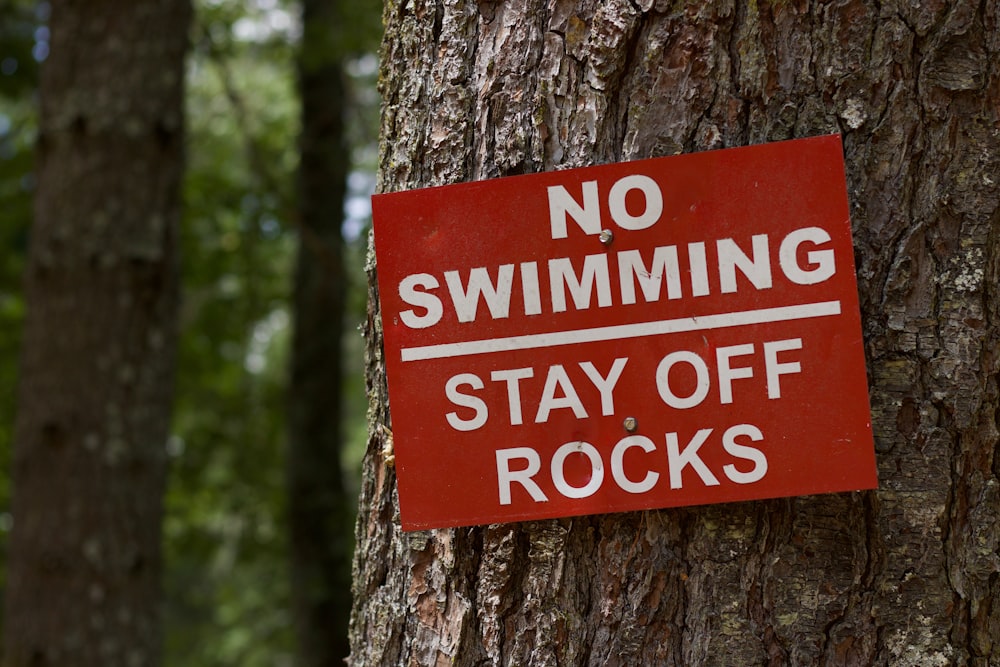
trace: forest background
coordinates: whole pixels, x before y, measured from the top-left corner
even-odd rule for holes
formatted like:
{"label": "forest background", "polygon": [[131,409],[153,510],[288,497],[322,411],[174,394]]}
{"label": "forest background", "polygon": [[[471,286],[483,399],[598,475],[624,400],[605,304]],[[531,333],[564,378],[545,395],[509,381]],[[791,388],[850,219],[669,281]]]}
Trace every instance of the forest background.
{"label": "forest background", "polygon": [[[187,148],[181,233],[182,298],[176,393],[168,450],[170,469],[164,528],[165,665],[292,665],[295,635],[290,604],[287,470],[287,396],[297,222],[295,175],[299,166],[300,100],[295,71],[304,29],[299,4],[285,0],[197,0],[186,65]],[[32,216],[39,71],[49,52],[49,2],[1,0],[0,5],[0,485],[0,592],[5,588],[7,543],[13,520],[10,511],[10,474],[19,346],[25,312],[22,284]],[[347,281],[343,344],[345,494],[353,508],[366,430],[361,336],[357,328],[365,314],[364,261],[377,150],[377,46],[380,33],[380,2],[349,3],[334,47],[347,85],[342,100],[348,150],[343,153],[348,192],[341,211]]]}
{"label": "forest background", "polygon": [[[763,664],[994,665],[1000,650],[1000,535],[997,458],[1000,174],[1000,2],[673,3],[581,0],[572,3],[386,2],[379,88],[383,96],[378,189],[385,191],[838,132],[844,148],[880,485],[879,491],[409,534],[400,533],[377,300],[368,299],[364,347],[357,331],[365,209],[347,217],[338,193],[353,182],[360,210],[372,182],[375,60],[378,10],[352,15],[361,3],[329,0],[197,1],[192,22],[188,0],[0,0],[0,248],[0,532],[4,666],[160,664],[161,643],[169,665],[339,664],[347,646],[333,647],[349,607],[346,565],[356,478],[340,473],[342,432],[355,446],[344,470],[355,470],[363,426],[359,368],[366,349],[369,440],[364,456],[351,640],[357,664],[574,664],[588,660],[640,664]],[[164,637],[160,631],[161,499],[167,464]],[[351,424],[331,421],[346,383]],[[332,653],[325,662],[298,659],[313,650]]]}

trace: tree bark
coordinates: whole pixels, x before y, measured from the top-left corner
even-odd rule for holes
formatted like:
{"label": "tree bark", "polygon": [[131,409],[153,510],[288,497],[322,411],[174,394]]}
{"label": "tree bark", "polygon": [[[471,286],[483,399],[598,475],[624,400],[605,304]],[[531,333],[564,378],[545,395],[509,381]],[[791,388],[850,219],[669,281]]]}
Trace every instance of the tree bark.
{"label": "tree bark", "polygon": [[298,250],[293,297],[294,328],[288,396],[289,437],[288,472],[291,590],[297,642],[296,663],[302,667],[340,666],[349,652],[347,633],[351,603],[351,528],[353,509],[344,485],[342,463],[342,343],[347,285],[341,228],[350,156],[344,137],[345,88],[341,44],[346,27],[336,0],[303,0],[303,38],[298,59],[298,83],[302,106],[298,187],[300,217]]}
{"label": "tree bark", "polygon": [[160,604],[162,498],[167,466],[165,452],[173,385],[179,277],[175,253],[183,156],[183,65],[190,11],[188,1],[52,2],[50,54],[42,71],[35,213],[26,279],[27,318],[23,340],[13,462],[13,527],[10,539],[3,664],[8,667],[55,665],[158,665],[161,651]]}
{"label": "tree bark", "polygon": [[367,332],[371,427],[356,535],[352,661],[356,665],[1000,665],[1000,462],[997,458],[1000,353],[1000,2],[923,3],[843,1],[672,3],[661,0],[507,0],[410,0],[386,3],[381,85],[383,101],[380,190],[387,191],[838,132],[843,134],[880,479],[879,491],[404,534],[399,530],[394,471],[382,453],[392,434],[372,258]]}

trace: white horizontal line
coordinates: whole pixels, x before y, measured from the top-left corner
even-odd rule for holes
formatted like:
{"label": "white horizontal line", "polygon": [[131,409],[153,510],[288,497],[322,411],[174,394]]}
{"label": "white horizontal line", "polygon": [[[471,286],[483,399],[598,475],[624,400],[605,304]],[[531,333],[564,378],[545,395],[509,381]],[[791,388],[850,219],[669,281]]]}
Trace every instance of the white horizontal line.
{"label": "white horizontal line", "polygon": [[415,361],[549,347],[678,333],[838,315],[841,311],[840,300],[795,305],[631,324],[607,326],[575,330],[405,348],[401,352],[402,362]]}

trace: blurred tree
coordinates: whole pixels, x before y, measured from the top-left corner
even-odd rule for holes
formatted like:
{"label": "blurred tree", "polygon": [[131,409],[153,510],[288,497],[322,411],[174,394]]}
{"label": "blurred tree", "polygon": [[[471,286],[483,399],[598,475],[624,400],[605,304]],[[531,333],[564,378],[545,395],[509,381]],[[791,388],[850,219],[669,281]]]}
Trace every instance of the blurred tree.
{"label": "blurred tree", "polygon": [[288,480],[291,586],[297,644],[296,663],[303,667],[340,664],[348,652],[346,631],[350,605],[351,504],[346,496],[341,462],[342,366],[342,336],[346,291],[341,220],[349,161],[344,134],[344,77],[341,52],[332,41],[339,28],[335,2],[327,0],[302,0],[303,37],[298,60],[298,85],[302,106],[298,184],[299,206],[299,244],[292,305],[294,323],[288,397]]}
{"label": "blurred tree", "polygon": [[298,58],[298,88],[302,105],[298,183],[298,250],[293,297],[294,334],[292,339],[288,411],[288,480],[291,582],[297,644],[296,662],[302,667],[324,667],[342,664],[349,652],[347,637],[350,609],[352,531],[356,502],[346,491],[342,460],[344,435],[342,386],[344,382],[344,333],[348,287],[342,226],[351,153],[345,133],[346,110],[350,104],[344,64],[352,51],[374,46],[374,18],[378,15],[376,3],[338,0],[302,0],[303,33]]}
{"label": "blurred tree", "polygon": [[37,190],[26,280],[27,316],[22,346],[13,463],[13,529],[10,537],[4,632],[4,665],[157,665],[161,659],[160,601],[162,504],[166,470],[165,450],[173,388],[178,282],[175,252],[183,159],[183,59],[187,41],[190,8],[187,0],[52,4],[47,56],[40,84]]}
{"label": "blurred tree", "polygon": [[[180,233],[183,291],[175,416],[167,449],[171,462],[165,521],[166,662],[187,667],[234,665],[249,667],[290,663],[293,643],[289,578],[281,575],[288,563],[285,440],[289,437],[284,410],[292,313],[289,300],[294,262],[295,228],[300,224],[295,179],[298,163],[299,106],[295,72],[301,29],[294,0],[211,0],[198,3],[193,49],[187,70],[187,168],[184,180],[184,218]],[[0,259],[0,461],[6,466],[14,412],[14,363],[24,311],[19,282],[31,212],[37,70],[49,47],[48,2],[0,0],[0,245],[5,251]],[[374,86],[378,7],[372,2],[346,6],[336,41],[345,73],[344,121],[347,150],[359,167],[348,173],[344,255],[349,310],[343,330],[352,332],[365,311],[361,268],[367,195],[372,187],[377,110]],[[344,480],[348,495],[357,494],[357,472],[365,436],[361,338],[355,333],[342,341],[347,354],[343,376],[347,450]],[[8,526],[6,475],[0,475],[0,553],[5,549]]]}
{"label": "blurred tree", "polygon": [[282,406],[288,335],[288,299],[293,245],[288,229],[293,203],[292,175],[296,169],[297,102],[291,58],[298,31],[293,12],[280,3],[232,2],[198,3],[188,77],[189,158],[184,187],[185,215],[182,231],[184,304],[182,308],[176,415],[170,445],[172,473],[167,502],[166,539],[166,663],[191,667],[234,665],[252,667],[286,664],[292,654],[286,571],[287,543],[284,526],[283,421]]}
{"label": "blurred tree", "polygon": [[[185,298],[182,313],[177,411],[171,440],[172,470],[166,526],[167,565],[167,662],[187,667],[235,665],[242,667],[287,664],[292,660],[294,625],[290,611],[289,548],[288,524],[290,499],[286,495],[286,440],[291,438],[284,411],[293,310],[289,300],[295,263],[296,230],[303,226],[297,197],[300,103],[296,88],[296,62],[303,33],[295,2],[216,0],[198,3],[193,52],[188,71],[189,160],[185,183],[185,220],[182,229]],[[371,7],[367,39],[363,30],[353,30],[338,53],[347,70],[345,122],[346,150],[371,172],[375,120],[373,55],[355,56],[363,45],[377,42],[377,9]],[[357,229],[368,215],[360,206],[374,178],[354,171],[348,177],[353,193],[345,215],[342,201],[326,212],[326,223],[338,227],[346,214],[350,230],[344,252],[350,311],[342,328],[352,330],[364,312],[361,263],[363,252]],[[346,360],[347,412],[349,440],[354,444],[344,482],[355,493],[365,426],[360,335],[343,341],[355,353]],[[322,394],[317,399],[327,411],[330,398]]]}

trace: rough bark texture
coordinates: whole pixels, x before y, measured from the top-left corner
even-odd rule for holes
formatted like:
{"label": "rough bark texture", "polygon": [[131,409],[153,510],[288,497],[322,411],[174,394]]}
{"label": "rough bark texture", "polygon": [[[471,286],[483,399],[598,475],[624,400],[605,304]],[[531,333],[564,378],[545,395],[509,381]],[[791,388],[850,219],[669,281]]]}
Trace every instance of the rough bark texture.
{"label": "rough bark texture", "polygon": [[383,135],[380,188],[386,191],[837,132],[843,132],[880,477],[879,491],[409,534],[399,531],[394,472],[380,453],[391,433],[372,265],[369,340],[370,436],[358,526],[352,644],[354,665],[1000,665],[1000,462],[997,458],[1000,305],[1000,3],[985,2],[667,2],[663,0],[406,0],[387,3],[382,81]]}
{"label": "rough bark texture", "polygon": [[175,255],[183,148],[183,64],[190,10],[188,1],[52,2],[51,52],[43,68],[35,214],[26,281],[28,313],[22,351],[13,466],[13,528],[10,540],[3,663],[5,667],[155,665],[160,663],[160,533],[175,349],[178,274]]}
{"label": "rough bark texture", "polygon": [[302,105],[298,189],[300,216],[299,243],[293,298],[294,325],[288,405],[289,429],[288,482],[292,603],[297,641],[296,662],[301,667],[341,666],[349,651],[347,632],[351,602],[350,592],[352,500],[347,498],[342,473],[342,330],[344,323],[346,285],[341,224],[350,154],[344,142],[344,80],[338,38],[344,29],[337,0],[306,0],[302,3],[304,32],[298,62],[299,88]]}

